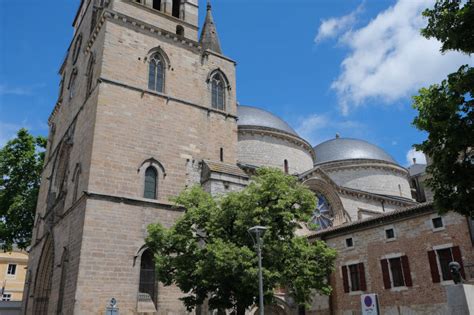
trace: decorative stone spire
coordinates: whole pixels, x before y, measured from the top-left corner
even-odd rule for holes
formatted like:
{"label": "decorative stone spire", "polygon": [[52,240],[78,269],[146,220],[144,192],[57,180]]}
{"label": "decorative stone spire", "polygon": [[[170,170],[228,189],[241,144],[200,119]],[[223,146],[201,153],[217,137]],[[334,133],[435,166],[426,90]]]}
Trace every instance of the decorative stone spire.
{"label": "decorative stone spire", "polygon": [[212,51],[217,53],[222,54],[222,52],[219,39],[214,22],[212,15],[212,8],[209,0],[207,2],[207,12],[201,35],[200,42],[201,46],[205,49],[208,49]]}

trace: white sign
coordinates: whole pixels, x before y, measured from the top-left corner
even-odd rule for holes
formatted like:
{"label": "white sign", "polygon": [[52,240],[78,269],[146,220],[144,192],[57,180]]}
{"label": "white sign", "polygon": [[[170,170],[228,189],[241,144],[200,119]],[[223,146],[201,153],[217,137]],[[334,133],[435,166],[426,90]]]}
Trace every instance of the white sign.
{"label": "white sign", "polygon": [[365,294],[361,296],[362,315],[379,315],[379,309],[377,295],[375,294]]}

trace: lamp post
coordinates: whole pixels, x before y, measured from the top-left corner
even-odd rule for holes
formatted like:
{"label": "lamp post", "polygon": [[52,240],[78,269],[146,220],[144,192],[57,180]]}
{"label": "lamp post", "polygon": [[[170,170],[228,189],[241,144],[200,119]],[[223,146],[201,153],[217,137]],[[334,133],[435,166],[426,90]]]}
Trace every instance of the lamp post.
{"label": "lamp post", "polygon": [[[261,247],[262,241],[262,237],[264,233],[267,229],[267,227],[261,226],[255,226],[247,230],[251,236],[257,248],[258,257],[259,275],[259,303],[260,315],[264,315],[263,289],[262,263]],[[253,238],[252,234],[255,234],[257,240],[253,239]]]}

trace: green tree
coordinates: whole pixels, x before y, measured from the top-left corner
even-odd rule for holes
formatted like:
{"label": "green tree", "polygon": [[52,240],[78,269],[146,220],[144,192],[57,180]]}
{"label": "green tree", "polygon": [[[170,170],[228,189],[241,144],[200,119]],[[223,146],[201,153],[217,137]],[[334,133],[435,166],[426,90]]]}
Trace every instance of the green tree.
{"label": "green tree", "polygon": [[[418,115],[412,123],[419,129],[428,133],[428,138],[422,143],[414,146],[422,151],[429,156],[432,162],[427,171],[430,176],[427,183],[434,193],[434,202],[439,212],[443,213],[451,210],[473,217],[474,193],[474,100],[474,68],[464,65],[456,72],[451,74],[440,84],[436,84],[429,87],[420,89],[419,94],[415,96],[413,105],[418,111]],[[428,9],[424,11],[423,15],[428,18],[428,26],[420,31],[425,37],[438,39],[442,44],[441,51],[455,50],[470,54],[474,53],[474,2],[470,0],[464,3],[458,0],[438,0],[433,9]]]}
{"label": "green tree", "polygon": [[295,231],[301,222],[306,222],[316,205],[315,195],[294,177],[285,175],[277,169],[262,168],[257,173],[250,185],[241,191],[214,198],[199,187],[190,188],[181,193],[176,200],[177,204],[185,208],[186,212],[169,230],[158,224],[153,224],[148,227],[147,245],[155,254],[158,279],[166,285],[176,284],[187,295],[182,299],[187,308],[191,310],[200,305],[208,298],[209,307],[213,309],[234,309],[239,315],[244,313],[247,308],[258,301],[258,262],[256,252],[248,230],[251,226],[260,225],[268,227],[263,239],[262,247],[264,287],[266,304],[273,300],[273,289],[278,287],[285,288],[298,304],[302,305],[309,302],[314,291],[326,294],[332,292],[327,278],[333,270],[336,253],[323,242],[317,241],[312,243],[305,237],[296,236]]}
{"label": "green tree", "polygon": [[9,141],[0,151],[0,244],[3,250],[10,250],[14,244],[20,248],[24,249],[30,244],[41,175],[44,159],[44,149],[46,145],[46,139],[42,137],[34,137],[28,133],[27,129],[20,129],[15,139]]}

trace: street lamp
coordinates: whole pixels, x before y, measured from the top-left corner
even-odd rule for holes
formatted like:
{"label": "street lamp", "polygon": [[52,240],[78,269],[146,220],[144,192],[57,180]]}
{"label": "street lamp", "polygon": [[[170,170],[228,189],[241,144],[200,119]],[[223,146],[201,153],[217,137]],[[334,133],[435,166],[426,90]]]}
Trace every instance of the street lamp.
{"label": "street lamp", "polygon": [[[249,229],[248,230],[248,231],[251,236],[253,241],[257,248],[258,257],[259,275],[259,303],[260,315],[264,315],[263,291],[263,287],[262,266],[262,259],[261,250],[262,238],[264,233],[267,229],[267,227],[261,226],[255,226]],[[253,237],[252,234],[255,234],[256,237],[256,241]]]}

